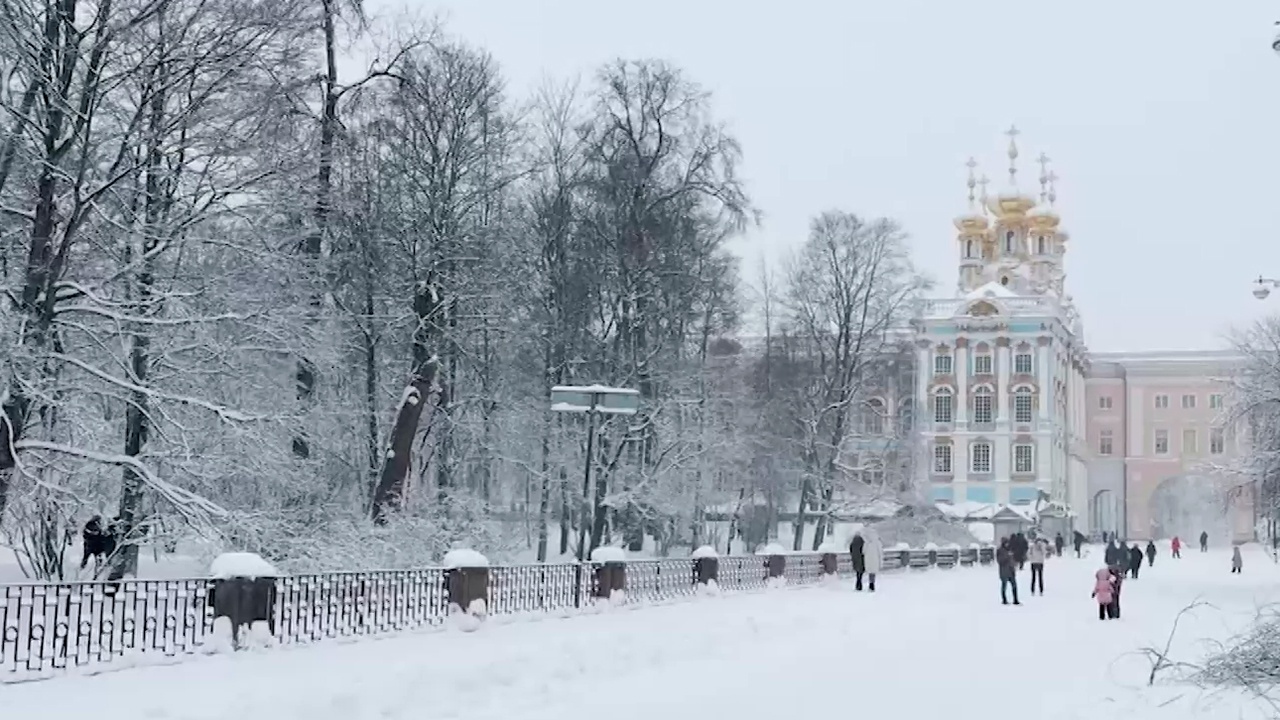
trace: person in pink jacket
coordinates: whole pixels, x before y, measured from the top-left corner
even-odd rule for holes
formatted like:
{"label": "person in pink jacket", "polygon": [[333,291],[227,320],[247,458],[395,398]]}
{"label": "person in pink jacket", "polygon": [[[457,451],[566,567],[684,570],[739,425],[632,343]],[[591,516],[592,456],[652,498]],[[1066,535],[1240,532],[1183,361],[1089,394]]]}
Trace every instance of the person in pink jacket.
{"label": "person in pink jacket", "polygon": [[1097,571],[1095,585],[1092,595],[1098,602],[1100,620],[1114,619],[1117,615],[1113,603],[1115,599],[1114,577],[1109,569],[1104,568]]}

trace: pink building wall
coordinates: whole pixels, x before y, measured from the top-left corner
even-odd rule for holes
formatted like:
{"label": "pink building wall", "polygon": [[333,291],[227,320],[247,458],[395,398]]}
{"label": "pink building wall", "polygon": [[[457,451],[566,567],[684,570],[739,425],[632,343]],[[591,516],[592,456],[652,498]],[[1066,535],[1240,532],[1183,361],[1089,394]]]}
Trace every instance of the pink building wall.
{"label": "pink building wall", "polygon": [[[1091,448],[1090,489],[1106,489],[1109,475],[1115,478],[1111,489],[1121,490],[1128,536],[1138,538],[1167,533],[1153,527],[1153,496],[1164,481],[1181,482],[1181,493],[1198,493],[1202,483],[1221,501],[1228,488],[1234,488],[1225,530],[1235,542],[1250,539],[1253,533],[1253,509],[1247,479],[1226,470],[1241,455],[1241,438],[1228,423],[1227,390],[1221,363],[1190,354],[1180,358],[1155,360],[1139,356],[1136,361],[1115,363],[1121,368],[1100,368],[1099,377],[1091,377],[1087,384],[1087,435]],[[1111,430],[1111,455],[1102,455],[1105,430]],[[1212,446],[1215,429],[1222,431],[1221,448]],[[1183,533],[1198,535],[1200,530],[1182,529]],[[1156,448],[1160,437],[1166,441]],[[1109,408],[1101,398],[1109,398]]]}

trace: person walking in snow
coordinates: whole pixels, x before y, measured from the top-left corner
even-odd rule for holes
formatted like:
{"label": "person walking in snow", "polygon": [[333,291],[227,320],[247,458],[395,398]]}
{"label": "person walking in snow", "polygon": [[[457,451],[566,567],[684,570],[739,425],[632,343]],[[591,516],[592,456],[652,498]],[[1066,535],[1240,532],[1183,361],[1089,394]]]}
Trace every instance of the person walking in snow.
{"label": "person walking in snow", "polygon": [[1119,618],[1121,610],[1120,603],[1121,590],[1125,579],[1125,574],[1123,568],[1116,566],[1111,566],[1108,569],[1111,576],[1113,589],[1111,607],[1112,618]]}
{"label": "person walking in snow", "polygon": [[851,543],[850,549],[855,576],[855,591],[862,591],[864,574],[868,579],[868,591],[875,592],[876,577],[882,567],[883,553],[883,546],[878,534],[871,528],[867,527],[856,532]]}
{"label": "person walking in snow", "polygon": [[1044,567],[1048,552],[1048,545],[1045,541],[1038,539],[1032,543],[1028,554],[1031,570],[1031,594],[1036,595],[1038,580],[1039,593],[1042,597],[1044,593]]}
{"label": "person walking in snow", "polygon": [[1173,536],[1171,543],[1171,554],[1173,558],[1180,558],[1180,554],[1181,542],[1179,536]]}
{"label": "person walking in snow", "polygon": [[1153,540],[1150,539],[1146,547],[1146,554],[1148,561],[1148,567],[1153,566],[1155,557],[1158,552]]}
{"label": "person walking in snow", "polygon": [[1232,565],[1231,573],[1242,573],[1242,557],[1239,545],[1233,546]]}
{"label": "person walking in snow", "polygon": [[[1113,540],[1108,541],[1104,553],[1104,563],[1108,566],[1114,566],[1121,564],[1120,557],[1120,550]],[[1124,562],[1127,564],[1127,557]]]}
{"label": "person walking in snow", "polygon": [[1115,601],[1115,579],[1109,567],[1098,570],[1095,574],[1095,586],[1091,597],[1097,600],[1100,620],[1114,619],[1118,616]]}
{"label": "person walking in snow", "polygon": [[1055,552],[1058,557],[1062,557],[1063,550],[1065,545],[1065,541],[1060,531],[1055,535],[1054,544]]}
{"label": "person walking in snow", "polygon": [[1201,552],[1207,552],[1208,539],[1208,535],[1206,531],[1202,531],[1199,538]]}
{"label": "person walking in snow", "polygon": [[1078,558],[1082,557],[1082,548],[1085,542],[1085,536],[1079,531],[1075,531],[1073,538],[1075,552]]}
{"label": "person walking in snow", "polygon": [[1128,555],[1128,567],[1132,578],[1137,579],[1142,565],[1144,557],[1142,550],[1136,542],[1129,548]]}
{"label": "person walking in snow", "polygon": [[1016,560],[1013,553],[1010,540],[1006,538],[1002,540],[1000,545],[996,552],[996,559],[1000,580],[1002,604],[1009,605],[1007,590],[1011,588],[1014,605],[1020,605],[1016,579]]}

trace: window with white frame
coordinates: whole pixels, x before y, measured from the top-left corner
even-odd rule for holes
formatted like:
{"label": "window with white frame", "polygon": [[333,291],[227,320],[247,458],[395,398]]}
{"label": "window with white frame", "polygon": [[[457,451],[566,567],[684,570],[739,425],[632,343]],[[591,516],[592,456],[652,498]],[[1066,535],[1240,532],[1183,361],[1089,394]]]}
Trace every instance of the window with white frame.
{"label": "window with white frame", "polygon": [[943,389],[934,395],[934,411],[936,423],[949,423],[953,422],[953,398],[949,389]]}
{"label": "window with white frame", "polygon": [[973,258],[974,256],[973,249],[974,251],[974,242],[971,240],[966,241],[966,245],[965,258]]}
{"label": "window with white frame", "polygon": [[910,433],[914,426],[914,404],[910,399],[900,402],[897,418],[900,434],[904,436]]}
{"label": "window with white frame", "polygon": [[1167,409],[1169,406],[1169,395],[1160,394],[1155,396],[1154,401],[1154,407],[1158,409]]}
{"label": "window with white frame", "polygon": [[1014,473],[1029,473],[1033,472],[1034,462],[1034,446],[1031,444],[1016,444],[1013,449],[1014,451]]}
{"label": "window with white frame", "polygon": [[978,375],[988,375],[992,374],[993,362],[992,354],[979,354],[974,356],[974,373]]}
{"label": "window with white frame", "polygon": [[1222,409],[1224,406],[1224,397],[1221,393],[1210,394],[1210,409]]}
{"label": "window with white frame", "polygon": [[952,474],[952,453],[953,449],[950,444],[940,444],[935,445],[933,449],[933,472],[939,474]]}
{"label": "window with white frame", "polygon": [[1098,404],[1099,408],[1107,410],[1112,409],[1113,405],[1113,400],[1111,396],[1106,395],[1098,397]]}
{"label": "window with white frame", "polygon": [[953,360],[951,355],[947,354],[940,354],[935,356],[934,361],[934,375],[948,375],[952,373],[953,367]]}
{"label": "window with white frame", "polygon": [[1183,409],[1194,409],[1196,406],[1196,396],[1193,394],[1183,394],[1181,397],[1181,405]]}
{"label": "window with white frame", "polygon": [[1046,253],[1046,236],[1040,235],[1037,239],[1037,253],[1042,255]]}
{"label": "window with white frame", "polygon": [[1015,422],[1020,423],[1031,423],[1033,420],[1033,398],[1031,390],[1027,388],[1021,388],[1015,391],[1014,400],[1014,406]]}
{"label": "window with white frame", "polygon": [[1113,431],[1109,429],[1102,429],[1099,435],[1099,445],[1098,454],[1101,456],[1109,456],[1113,454]]}
{"label": "window with white frame", "polygon": [[864,408],[863,419],[863,430],[864,434],[874,436],[879,436],[884,434],[884,427],[885,407],[883,401],[877,398],[874,398],[867,402]]}
{"label": "window with white frame", "polygon": [[1030,375],[1033,371],[1033,357],[1031,353],[1018,353],[1015,357],[1015,367],[1014,372],[1017,374],[1025,374]]}
{"label": "window with white frame", "polygon": [[991,388],[980,387],[975,390],[973,402],[974,413],[973,414],[973,422],[980,424],[993,423],[993,398]]}
{"label": "window with white frame", "polygon": [[985,442],[976,442],[971,447],[971,454],[970,471],[974,473],[990,473],[992,468],[992,444]]}
{"label": "window with white frame", "polygon": [[1210,436],[1210,454],[1219,455],[1225,453],[1225,429],[1216,427],[1211,429]]}
{"label": "window with white frame", "polygon": [[1198,453],[1197,432],[1194,428],[1183,429],[1182,438],[1182,446],[1181,451],[1184,456],[1194,456]]}
{"label": "window with white frame", "polygon": [[1168,430],[1162,429],[1157,429],[1154,433],[1154,453],[1158,455],[1167,455],[1169,452],[1169,435]]}

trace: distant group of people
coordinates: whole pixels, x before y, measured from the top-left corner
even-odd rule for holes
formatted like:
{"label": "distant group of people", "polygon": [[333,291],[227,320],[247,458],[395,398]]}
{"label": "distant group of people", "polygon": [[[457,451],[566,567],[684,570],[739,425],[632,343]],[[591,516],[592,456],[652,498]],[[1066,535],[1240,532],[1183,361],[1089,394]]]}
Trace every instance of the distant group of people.
{"label": "distant group of people", "polygon": [[1009,596],[1012,595],[1012,604],[1020,605],[1017,580],[1017,572],[1025,567],[1029,561],[1031,568],[1031,594],[1044,594],[1044,570],[1046,559],[1052,554],[1061,556],[1066,542],[1061,533],[1056,534],[1051,550],[1047,540],[1043,538],[1028,539],[1024,533],[1019,532],[1002,539],[995,556],[1001,584],[1001,594],[1002,604],[1010,604]]}
{"label": "distant group of people", "polygon": [[[1021,531],[1001,539],[995,555],[1000,581],[1002,604],[1020,605],[1017,575],[1029,562],[1031,569],[1031,593],[1044,595],[1044,568],[1046,558],[1052,555],[1062,556],[1065,540],[1061,533],[1056,534],[1051,547],[1046,537],[1029,537]],[[1145,559],[1147,567],[1153,567],[1158,551],[1154,540],[1148,540],[1145,547],[1104,534],[1104,567],[1096,572],[1093,596],[1099,604],[1099,620],[1119,619],[1121,586],[1126,578],[1137,579]],[[1239,546],[1234,546],[1231,573],[1242,573],[1242,558]],[[1082,549],[1087,538],[1077,530],[1072,538],[1077,557],[1082,557]],[[1175,536],[1170,543],[1172,556],[1179,559],[1182,545],[1180,538]],[[1208,533],[1202,532],[1199,539],[1201,552],[1208,552]]]}

